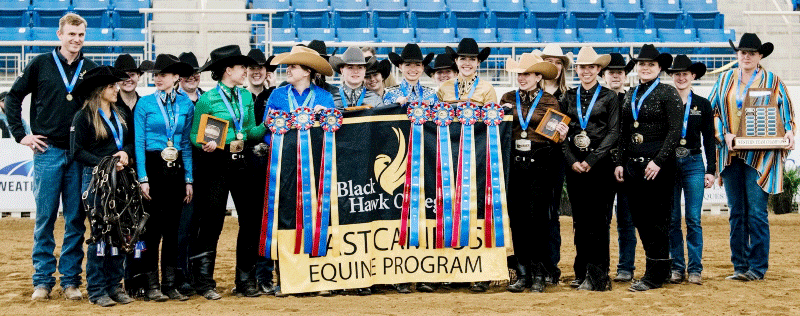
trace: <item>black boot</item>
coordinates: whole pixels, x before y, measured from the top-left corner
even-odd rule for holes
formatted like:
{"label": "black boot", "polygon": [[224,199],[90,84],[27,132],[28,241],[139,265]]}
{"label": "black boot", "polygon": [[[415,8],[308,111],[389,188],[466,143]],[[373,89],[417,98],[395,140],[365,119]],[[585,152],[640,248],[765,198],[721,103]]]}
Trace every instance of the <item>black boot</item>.
{"label": "black boot", "polygon": [[124,287],[128,294],[130,296],[136,299],[143,300],[147,300],[146,293],[148,282],[147,275],[143,273],[142,274],[138,274],[124,280]]}
{"label": "black boot", "polygon": [[599,267],[599,266],[592,264],[587,264],[587,275],[584,284],[577,289],[581,290],[602,291],[609,291],[612,289],[610,276],[609,278],[608,274],[608,270]]}
{"label": "black boot", "polygon": [[162,267],[162,292],[172,300],[184,301],[189,299],[189,297],[180,293],[177,286],[177,269],[174,267],[164,266],[166,267]]}
{"label": "black boot", "polygon": [[531,283],[531,277],[529,267],[523,264],[517,264],[517,277],[515,282],[508,285],[507,290],[511,292],[517,293],[522,292],[526,289],[530,287]]}
{"label": "black boot", "polygon": [[629,287],[629,291],[634,292],[645,291],[662,287],[663,283],[667,280],[670,270],[672,259],[656,259],[646,258],[646,269],[644,277],[639,281],[634,283]]}
{"label": "black boot", "polygon": [[180,268],[176,268],[175,272],[176,274],[176,278],[177,290],[182,294],[186,296],[191,296],[196,294],[194,288],[191,283],[191,275],[190,270],[185,270]]}
{"label": "black boot", "polygon": [[546,285],[545,277],[550,274],[548,272],[541,263],[539,263],[534,265],[530,272],[533,276],[530,283],[531,291],[541,293],[545,291]]}
{"label": "black boot", "polygon": [[257,297],[261,295],[256,285],[255,277],[254,273],[254,269],[247,271],[237,268],[236,271],[236,280],[235,282],[237,295],[242,295],[248,297]]}
{"label": "black boot", "polygon": [[169,298],[162,293],[160,289],[159,281],[157,272],[147,272],[148,284],[148,289],[146,293],[146,297],[151,301],[162,302],[167,301]]}
{"label": "black boot", "polygon": [[204,254],[195,256],[192,260],[193,277],[197,292],[208,300],[219,300],[222,296],[216,292],[215,283],[213,279],[214,263],[214,252],[210,254]]}

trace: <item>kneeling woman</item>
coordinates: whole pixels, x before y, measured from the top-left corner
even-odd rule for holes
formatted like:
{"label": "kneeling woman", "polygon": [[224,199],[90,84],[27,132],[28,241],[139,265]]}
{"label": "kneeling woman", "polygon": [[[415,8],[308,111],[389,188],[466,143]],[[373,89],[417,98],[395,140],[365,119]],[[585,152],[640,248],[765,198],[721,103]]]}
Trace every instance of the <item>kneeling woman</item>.
{"label": "kneeling woman", "polygon": [[[153,71],[157,91],[140,99],[134,113],[135,138],[138,174],[144,199],[151,200],[146,211],[151,215],[146,224],[146,230],[142,238],[147,249],[140,260],[134,259],[128,262],[129,269],[146,275],[149,285],[146,295],[149,300],[164,302],[167,298],[181,300],[189,299],[177,291],[176,276],[178,252],[178,230],[183,204],[191,201],[193,193],[192,159],[191,144],[189,138],[193,117],[194,107],[187,95],[176,91],[176,87],[179,79],[192,74],[193,70],[190,65],[179,61],[178,57],[166,54],[161,54],[156,57]],[[164,237],[161,249],[161,288],[158,279],[159,247]]]}
{"label": "kneeling woman", "polygon": [[[529,288],[536,292],[543,292],[545,288],[545,278],[552,268],[549,256],[549,210],[552,191],[557,184],[557,170],[551,167],[559,163],[561,148],[557,143],[535,133],[535,129],[543,118],[548,109],[559,109],[559,103],[554,97],[542,89],[542,79],[553,79],[557,74],[556,67],[533,54],[528,53],[522,55],[519,61],[509,60],[506,64],[507,71],[516,73],[520,89],[506,93],[501,99],[501,103],[514,115],[512,134],[514,141],[508,187],[508,201],[513,245],[518,264],[516,282],[508,286],[510,292],[521,292]],[[569,128],[560,122],[556,129],[563,141]]]}
{"label": "kneeling woman", "polygon": [[[118,171],[129,165],[129,157],[132,157],[134,149],[133,134],[129,129],[132,125],[132,118],[124,115],[116,106],[120,82],[128,78],[125,73],[108,66],[101,66],[86,72],[83,80],[73,93],[86,100],[82,109],[75,114],[72,124],[70,138],[71,155],[84,166],[82,174],[82,191],[86,191],[92,178],[94,167],[98,165],[103,157],[111,156],[120,157],[116,167]],[[122,288],[121,283],[124,273],[125,254],[115,255],[102,242],[88,244],[86,271],[87,277],[87,290],[90,302],[105,307],[112,306],[117,303],[126,304],[133,301]],[[97,192],[88,192],[86,202],[97,207],[101,199]],[[98,250],[102,253],[98,257]],[[92,230],[97,229],[92,225]]]}
{"label": "kneeling woman", "polygon": [[[242,54],[238,46],[230,45],[213,50],[210,54],[211,61],[202,70],[212,72],[212,79],[218,81],[218,85],[201,96],[196,105],[190,139],[196,147],[193,156],[195,163],[195,188],[199,196],[194,204],[194,212],[198,225],[196,238],[191,245],[191,256],[195,290],[207,299],[214,300],[222,298],[215,288],[216,284],[213,276],[218,241],[225,220],[227,199],[230,192],[236,207],[239,224],[236,252],[236,286],[237,292],[249,297],[259,296],[254,272],[257,259],[261,217],[258,200],[263,198],[263,192],[256,192],[252,187],[250,178],[254,172],[248,168],[247,160],[255,159],[252,148],[245,148],[245,141],[263,138],[265,126],[255,124],[253,96],[247,90],[239,87],[245,83],[247,66],[255,63],[252,59]],[[204,144],[196,142],[200,123],[203,113],[229,121],[224,149],[218,149],[214,140]]]}

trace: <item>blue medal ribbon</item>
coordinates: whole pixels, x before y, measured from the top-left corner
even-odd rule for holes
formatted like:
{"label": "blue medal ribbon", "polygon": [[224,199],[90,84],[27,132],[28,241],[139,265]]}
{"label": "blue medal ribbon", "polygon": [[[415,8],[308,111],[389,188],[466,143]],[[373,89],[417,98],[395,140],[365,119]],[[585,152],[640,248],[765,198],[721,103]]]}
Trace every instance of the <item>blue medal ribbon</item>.
{"label": "blue medal ribbon", "polygon": [[[280,111],[273,111],[266,110],[269,119],[265,118],[268,127],[272,133],[271,153],[269,158],[268,181],[266,204],[264,208],[266,220],[262,221],[262,240],[261,249],[263,257],[275,259],[272,255],[273,249],[272,245],[274,236],[277,228],[276,223],[276,218],[278,195],[278,183],[281,173],[281,164],[283,148],[284,135],[289,129],[290,114]],[[280,125],[276,124],[276,118],[284,122]]]}
{"label": "blue medal ribbon", "polygon": [[746,85],[744,93],[741,93],[741,88],[743,72],[741,68],[739,70],[739,75],[737,81],[737,89],[736,96],[737,108],[740,109],[742,108],[745,95],[750,88],[754,81],[757,77],[760,72],[760,69],[754,72]]}
{"label": "blue medal ribbon", "polygon": [[[578,94],[576,97],[577,112],[580,123],[581,129],[585,130],[588,124],[591,113],[597,99],[602,88],[598,85],[594,94],[587,109],[585,116],[582,111],[582,107],[580,99],[580,91],[582,88],[577,89]],[[651,90],[648,90],[648,95]],[[637,110],[637,117],[638,115],[638,108]],[[642,99],[644,99],[644,95]]]}
{"label": "blue medal ribbon", "polygon": [[495,125],[493,128],[489,128],[489,133],[488,138],[490,150],[492,186],[492,197],[495,237],[495,247],[504,247],[504,232],[502,206],[502,197],[500,185],[501,181],[499,173],[502,167],[502,161],[500,155],[500,142],[499,127]]}
{"label": "blue medal ribbon", "polygon": [[[228,95],[225,93],[220,84],[218,84],[217,88],[222,98],[221,98],[227,109],[235,126],[237,133],[241,132],[243,124],[244,118],[244,107],[242,99],[244,99],[240,96],[238,97],[239,111],[239,116],[236,115],[233,108],[228,100]],[[236,89],[234,86],[231,90]]]}
{"label": "blue medal ribbon", "polygon": [[302,190],[303,212],[304,247],[304,253],[311,254],[313,241],[313,225],[311,181],[312,165],[310,132],[307,130],[302,130],[298,133],[300,140],[299,144],[302,163],[301,167],[302,171]]}
{"label": "blue medal ribbon", "polygon": [[[459,201],[460,205],[459,234],[459,242],[460,246],[464,247],[469,245],[470,217],[471,186],[472,181],[471,176],[471,168],[473,152],[474,124],[476,123],[479,109],[470,102],[465,102],[460,108],[459,119],[462,124],[462,128],[461,135],[462,139],[461,144],[461,158],[459,168],[460,184]],[[463,112],[468,109],[473,113],[468,117],[463,115]]]}
{"label": "blue medal ribbon", "polygon": [[519,89],[516,92],[516,106],[521,128],[524,131],[526,131],[528,127],[533,114],[535,110],[539,103],[544,91],[540,89],[528,113],[527,117],[523,121],[522,114],[521,99]]}
{"label": "blue medal ribbon", "polygon": [[[346,97],[344,91],[343,87],[339,87],[340,98],[341,98],[344,109],[345,108],[349,107],[349,105]],[[362,91],[360,96],[357,102],[356,107],[361,106],[363,103],[366,92],[366,88],[362,86]]]}
{"label": "blue medal ribbon", "polygon": [[452,153],[450,143],[450,135],[449,126],[438,126],[439,144],[442,152],[440,157],[441,161],[441,177],[443,197],[443,237],[445,247],[450,247],[452,241],[453,221],[453,213],[452,189],[451,185],[453,171],[452,170]]}
{"label": "blue medal ribbon", "polygon": [[635,89],[631,98],[632,116],[633,114],[634,121],[638,121],[638,115],[639,111],[642,106],[643,102],[646,98],[654,89],[660,82],[660,78],[657,78],[650,88],[648,88],[638,101],[638,106],[636,102],[636,96],[641,85],[638,85]]}
{"label": "blue medal ribbon", "polygon": [[[475,81],[472,86],[469,93],[468,94],[467,100],[464,101],[470,102],[474,93],[479,82],[479,77],[476,76]],[[456,99],[460,99],[460,96],[458,86],[458,77],[454,82],[454,90]]]}
{"label": "blue medal ribbon", "polygon": [[692,97],[693,93],[690,91],[688,96],[687,103],[685,106],[685,111],[683,121],[681,137],[684,140],[687,134],[688,122],[691,104],[692,102]]}
{"label": "blue medal ribbon", "polygon": [[[318,220],[318,232],[315,236],[315,248],[313,251],[313,256],[326,256],[327,252],[328,238],[328,229],[330,224],[332,211],[331,206],[331,190],[333,185],[336,181],[333,177],[334,169],[336,165],[336,151],[335,132],[341,127],[342,121],[342,115],[340,111],[335,109],[329,109],[324,112],[321,120],[321,124],[324,131],[324,141],[322,165],[321,196],[320,207]],[[335,122],[331,123],[328,119],[335,116]]]}
{"label": "blue medal ribbon", "polygon": [[[172,99],[167,101],[173,101],[168,103],[167,106],[164,105],[162,100],[159,95],[156,95],[157,102],[163,118],[165,122],[165,129],[167,133],[167,140],[173,140],[174,133],[176,132],[180,113],[180,104],[176,103]],[[171,111],[171,108],[168,107],[169,103],[174,103],[175,111]],[[171,112],[172,122],[170,121],[170,117],[167,112]],[[175,144],[176,147],[179,144]]]}
{"label": "blue medal ribbon", "polygon": [[417,247],[419,246],[419,223],[421,215],[421,208],[420,204],[421,200],[420,193],[420,171],[422,164],[422,152],[424,147],[423,128],[423,124],[412,124],[412,133],[413,141],[411,167],[411,199],[410,220],[409,245]]}
{"label": "blue medal ribbon", "polygon": [[104,112],[102,109],[98,109],[99,114],[104,120],[111,131],[115,142],[117,147],[120,152],[123,148],[123,129],[121,121],[119,117],[112,109],[111,114],[116,119],[118,131],[111,122],[109,118],[106,117]]}
{"label": "blue medal ribbon", "polygon": [[55,63],[59,71],[61,77],[65,85],[67,93],[70,94],[74,88],[76,84],[78,78],[79,78],[82,67],[84,61],[82,58],[80,61],[75,72],[71,81],[68,80],[66,73],[56,53],[55,48],[52,53]]}

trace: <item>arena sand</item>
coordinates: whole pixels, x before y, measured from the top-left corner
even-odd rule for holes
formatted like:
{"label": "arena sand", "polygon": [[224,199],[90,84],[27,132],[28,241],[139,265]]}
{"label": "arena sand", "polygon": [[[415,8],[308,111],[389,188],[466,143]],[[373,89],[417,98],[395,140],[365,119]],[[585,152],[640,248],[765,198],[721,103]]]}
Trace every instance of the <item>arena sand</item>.
{"label": "arena sand", "polygon": [[[89,304],[87,300],[72,303],[64,300],[57,285],[51,300],[47,302],[31,302],[32,289],[30,277],[32,272],[30,255],[34,222],[29,219],[0,219],[0,315],[265,315],[271,314],[360,315],[364,314],[385,315],[514,314],[537,315],[800,315],[800,259],[798,237],[800,214],[770,216],[772,239],[770,265],[766,280],[746,283],[724,280],[732,271],[728,242],[729,228],[726,216],[703,216],[705,243],[703,285],[668,285],[664,288],[642,293],[629,293],[626,284],[614,283],[613,291],[593,293],[575,291],[566,285],[574,276],[571,266],[575,252],[572,237],[570,217],[561,217],[563,242],[561,267],[563,274],[561,285],[548,288],[547,294],[532,293],[512,294],[495,284],[490,292],[483,294],[472,294],[465,289],[429,294],[418,293],[402,295],[392,291],[366,297],[343,295],[333,297],[239,298],[229,295],[233,282],[237,223],[235,218],[226,218],[215,275],[224,297],[218,301],[209,301],[197,296],[188,301],[159,303],[138,301],[128,305],[103,308]],[[638,244],[636,259],[636,278],[641,277],[644,266],[644,253]],[[612,271],[617,262],[616,230],[612,226]],[[58,219],[56,237],[63,234],[63,220]]]}

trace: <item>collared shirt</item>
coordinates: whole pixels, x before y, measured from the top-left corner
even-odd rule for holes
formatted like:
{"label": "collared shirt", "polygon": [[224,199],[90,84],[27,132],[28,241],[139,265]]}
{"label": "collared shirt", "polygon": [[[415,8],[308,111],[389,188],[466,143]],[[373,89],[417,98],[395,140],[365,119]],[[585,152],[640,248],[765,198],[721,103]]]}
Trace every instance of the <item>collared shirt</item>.
{"label": "collared shirt", "polygon": [[426,86],[422,86],[418,81],[418,85],[410,85],[404,78],[399,85],[393,86],[385,89],[383,100],[385,104],[399,103],[396,101],[401,97],[405,97],[404,91],[408,92],[408,102],[423,101],[433,104],[439,101],[437,97],[435,89]]}
{"label": "collared shirt", "polygon": [[[111,130],[107,123],[103,120],[102,124],[106,130],[107,137],[102,139],[97,139],[92,118],[95,113],[90,113],[86,107],[76,113],[71,123],[70,134],[70,150],[71,156],[77,161],[88,167],[96,166],[103,157],[110,156],[118,152],[118,149]],[[122,118],[124,122],[122,125],[123,131],[122,135],[123,143],[123,150],[129,157],[133,157],[134,153],[134,144],[133,133],[129,132],[134,120]],[[117,128],[117,115],[112,115],[108,120]]]}
{"label": "collared shirt", "polygon": [[[455,78],[445,81],[439,88],[437,92],[438,101],[453,103],[460,101],[465,101],[469,94],[473,83],[466,89],[459,88],[459,95],[455,96],[455,91],[454,84],[457,79],[460,85],[462,81],[468,82],[473,82],[478,75],[474,74],[468,78],[460,75]],[[478,105],[482,105],[488,103],[497,102],[497,98],[496,93],[492,85],[487,80],[479,80],[478,86],[477,85],[470,101]]]}
{"label": "collared shirt", "polygon": [[[195,104],[200,100],[198,99],[206,92],[199,87],[197,87],[194,93],[195,93],[197,97],[196,100],[192,101],[194,105]],[[178,87],[177,91],[181,93],[186,94],[188,98],[188,92],[185,91],[182,87]]]}
{"label": "collared shirt", "polygon": [[[67,91],[63,80],[51,53],[47,52],[36,56],[26,67],[21,75],[16,80],[10,90],[6,100],[6,110],[10,131],[18,143],[27,135],[22,120],[22,100],[31,93],[30,117],[32,134],[47,136],[46,142],[59,148],[66,149],[70,148],[70,128],[74,115],[83,106],[83,98],[73,94],[73,101],[66,101]],[[59,48],[55,48],[56,53],[70,82],[81,60],[84,61],[76,86],[81,83],[85,72],[96,67],[95,63],[87,59],[86,60],[81,52],[72,64],[68,64],[66,58],[60,53]]]}
{"label": "collared shirt", "polygon": [[682,146],[692,150],[700,150],[702,145],[705,153],[707,166],[706,167],[706,174],[715,174],[716,170],[716,148],[714,130],[714,123],[713,112],[711,108],[710,103],[707,99],[695,94],[692,91],[692,103],[690,106],[686,137],[685,137],[687,144]]}
{"label": "collared shirt", "polygon": [[[223,91],[226,95],[220,95],[219,89],[215,88],[203,94],[195,105],[193,125],[192,130],[190,135],[190,139],[195,146],[202,147],[202,145],[196,142],[200,122],[203,114],[207,114],[229,121],[225,144],[227,144],[236,139],[236,126],[230,113],[222,98],[230,98],[231,88],[227,87],[223,84],[219,83]],[[243,117],[242,128],[241,132],[245,141],[252,139],[258,139],[262,138],[266,130],[264,126],[256,123],[254,114],[252,94],[244,88],[234,87],[236,96],[241,99],[244,109],[244,115],[239,113],[239,104],[238,99],[233,102],[229,101],[234,113],[239,117]]]}
{"label": "collared shirt", "polygon": [[[611,148],[615,147],[619,138],[620,110],[619,98],[617,93],[596,83],[592,88],[586,90],[581,86],[569,90],[562,95],[560,111],[570,117],[569,130],[567,137],[562,147],[568,166],[572,165],[576,162],[586,161],[591,167],[600,160],[606,158]],[[587,115],[589,105],[597,89],[601,89],[590,115],[586,128],[586,132],[590,139],[591,152],[581,152],[574,144],[574,137],[582,131],[577,109],[577,101],[580,101],[582,115]],[[581,92],[578,99],[577,92]]]}
{"label": "collared shirt", "polygon": [[[514,116],[512,127],[512,136],[514,140],[521,139],[522,128],[520,124],[520,118],[526,119],[535,98],[538,93],[539,89],[536,89],[529,92],[525,91],[520,91],[520,96],[522,113],[517,113],[516,102],[516,90],[505,93],[500,100],[501,104],[511,103],[512,107],[510,111],[506,109],[506,113]],[[535,131],[548,109],[559,110],[558,102],[551,94],[544,92],[532,116],[526,131],[527,135],[526,139],[530,140],[534,143],[542,143],[553,144],[553,141],[538,134]]]}
{"label": "collared shirt", "polygon": [[[300,94],[291,84],[289,84],[276,88],[271,94],[267,101],[267,110],[277,110],[286,112],[290,114],[294,110],[289,102],[288,95],[289,91],[293,94],[298,106],[302,106],[306,99],[310,94],[312,88],[314,91],[314,104],[309,106],[313,109],[317,104],[327,108],[333,108],[335,107],[332,95],[326,90],[318,86],[312,84]],[[271,137],[264,137],[265,143],[270,144],[271,142]],[[269,135],[270,131],[267,129],[265,134]]]}
{"label": "collared shirt", "polygon": [[[142,97],[137,104],[134,114],[135,146],[138,178],[143,182],[148,181],[145,152],[150,151],[160,152],[167,147],[167,128],[157,98],[164,100],[164,92],[157,91],[152,94]],[[173,136],[173,146],[181,152],[185,175],[185,183],[193,183],[192,164],[192,153],[190,137],[195,108],[186,94],[179,92],[172,92],[173,98],[168,98],[170,102],[163,103],[168,117],[171,121],[176,110],[179,110],[175,134]]]}
{"label": "collared shirt", "polygon": [[341,96],[338,94],[333,96],[334,102],[337,109],[343,109],[349,107],[357,106],[358,101],[361,97],[362,91],[365,92],[364,99],[361,105],[368,105],[374,107],[378,107],[384,105],[383,101],[377,94],[370,90],[364,88],[363,84],[356,89],[352,89],[346,85],[342,84],[342,89],[345,93],[346,105],[342,100]]}

